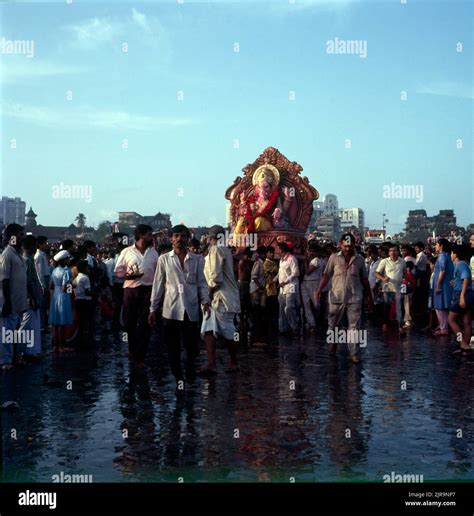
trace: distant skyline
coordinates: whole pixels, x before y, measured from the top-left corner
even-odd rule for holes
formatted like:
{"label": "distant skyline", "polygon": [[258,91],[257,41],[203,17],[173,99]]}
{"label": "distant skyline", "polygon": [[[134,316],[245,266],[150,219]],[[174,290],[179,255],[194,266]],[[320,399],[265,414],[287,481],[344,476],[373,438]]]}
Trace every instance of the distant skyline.
{"label": "distant skyline", "polygon": [[[216,2],[174,1],[133,3],[66,1],[0,3],[0,49],[2,164],[2,195],[22,198],[38,215],[37,222],[44,225],[70,224],[81,211],[90,225],[118,218],[117,211],[135,211],[145,215],[171,212],[173,223],[183,221],[191,227],[225,222],[225,190],[266,147],[272,146],[303,167],[303,173],[322,195],[336,194],[341,208],[363,208],[367,227],[380,228],[385,212],[390,234],[402,231],[410,209],[425,209],[430,216],[442,209],[454,209],[460,227],[473,222],[472,125],[472,4],[466,1],[322,1],[317,0]],[[77,200],[58,193],[61,184],[82,186],[84,194]],[[7,42],[16,40],[25,43],[11,54]]]}

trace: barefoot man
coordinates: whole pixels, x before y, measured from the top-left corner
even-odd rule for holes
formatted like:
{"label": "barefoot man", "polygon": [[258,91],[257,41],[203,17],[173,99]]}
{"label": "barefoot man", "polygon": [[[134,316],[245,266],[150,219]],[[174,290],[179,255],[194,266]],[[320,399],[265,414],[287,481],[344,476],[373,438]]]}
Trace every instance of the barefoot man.
{"label": "barefoot man", "polygon": [[230,354],[230,366],[225,372],[233,372],[238,369],[237,360],[237,354],[238,340],[235,340],[236,331],[234,321],[236,314],[240,312],[240,305],[239,292],[233,269],[233,257],[229,248],[224,245],[225,229],[221,226],[215,225],[209,231],[208,239],[209,249],[205,261],[204,272],[209,288],[209,294],[211,301],[211,316],[203,321],[201,333],[204,333],[206,348],[208,356],[208,364],[197,373],[205,377],[217,373],[216,362],[216,338],[218,334],[224,339]]}
{"label": "barefoot man", "polygon": [[[334,332],[346,311],[348,322],[349,330],[359,330],[363,298],[363,292],[365,291],[368,303],[372,303],[367,271],[363,257],[355,253],[355,238],[351,233],[343,234],[340,241],[341,251],[331,255],[327,263],[317,294],[318,303],[322,291],[332,277],[332,285],[329,295],[328,331]],[[358,353],[358,343],[348,339],[346,340],[349,350],[350,358],[353,363],[359,362]],[[329,353],[334,355],[336,351],[336,343],[330,343]],[[348,333],[353,336],[355,332]]]}
{"label": "barefoot man", "polygon": [[155,326],[157,321],[157,310],[163,300],[163,333],[168,351],[168,357],[171,369],[176,381],[178,390],[184,391],[184,378],[181,365],[181,337],[186,348],[187,372],[192,374],[195,360],[199,353],[199,335],[198,331],[199,317],[199,302],[202,306],[204,317],[208,317],[210,312],[208,288],[204,275],[203,264],[199,256],[186,250],[190,235],[188,228],[183,225],[176,225],[171,230],[172,251],[162,254],[159,258],[153,282],[151,297],[150,312],[148,320],[151,326]]}

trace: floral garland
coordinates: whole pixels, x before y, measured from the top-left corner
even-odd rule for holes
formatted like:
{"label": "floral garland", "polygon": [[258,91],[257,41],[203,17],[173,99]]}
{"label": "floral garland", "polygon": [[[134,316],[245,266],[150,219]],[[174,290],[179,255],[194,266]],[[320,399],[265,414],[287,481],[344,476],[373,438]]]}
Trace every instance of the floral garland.
{"label": "floral garland", "polygon": [[253,193],[248,199],[248,203],[245,215],[245,219],[248,225],[246,230],[251,233],[255,228],[255,219],[258,217],[266,216],[270,210],[274,207],[279,196],[278,191],[274,190],[270,195],[266,207],[261,210],[254,215],[250,214],[250,204],[255,203],[257,199]]}

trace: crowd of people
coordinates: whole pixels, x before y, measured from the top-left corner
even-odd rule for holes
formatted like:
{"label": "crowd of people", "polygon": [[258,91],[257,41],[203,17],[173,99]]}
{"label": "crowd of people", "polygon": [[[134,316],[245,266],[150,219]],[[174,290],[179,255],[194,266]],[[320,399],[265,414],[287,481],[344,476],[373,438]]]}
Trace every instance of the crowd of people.
{"label": "crowd of people", "polygon": [[[40,359],[42,355],[42,334],[51,331],[53,353],[65,353],[94,347],[101,332],[116,332],[128,346],[129,357],[134,367],[144,369],[151,333],[157,330],[166,345],[170,368],[179,389],[183,389],[189,375],[195,373],[207,377],[217,374],[216,343],[219,338],[229,352],[228,373],[239,371],[238,356],[239,346],[267,347],[277,344],[280,334],[293,339],[325,332],[329,355],[335,355],[338,341],[346,343],[350,360],[355,364],[361,359],[357,334],[368,319],[385,332],[397,332],[402,339],[414,326],[436,338],[453,334],[457,343],[454,355],[466,356],[471,351],[474,265],[474,235],[465,243],[454,243],[440,237],[433,247],[420,242],[398,246],[395,242],[377,245],[357,245],[355,237],[349,233],[343,235],[338,243],[319,244],[316,240],[308,241],[304,254],[296,256],[288,242],[278,242],[276,246],[237,249],[222,244],[225,228],[213,226],[203,240],[195,239],[185,225],[173,226],[168,242],[158,243],[150,226],[141,224],[135,228],[133,245],[127,245],[122,240],[106,246],[89,241],[78,244],[71,240],[49,244],[46,237],[26,235],[22,226],[10,223],[3,231],[3,250],[0,256],[1,370]],[[195,372],[195,361],[199,354],[201,341],[206,349],[207,364]],[[183,345],[186,351],[186,367],[183,373],[181,354]],[[345,339],[333,337],[342,331],[347,333]]]}

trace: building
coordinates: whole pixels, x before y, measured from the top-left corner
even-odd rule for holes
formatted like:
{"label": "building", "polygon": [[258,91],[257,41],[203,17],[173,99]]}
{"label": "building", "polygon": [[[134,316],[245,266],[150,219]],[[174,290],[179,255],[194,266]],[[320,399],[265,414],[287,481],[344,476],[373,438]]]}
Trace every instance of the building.
{"label": "building", "polygon": [[166,214],[159,212],[157,214],[150,216],[143,216],[135,212],[118,212],[119,216],[118,226],[119,226],[121,230],[130,231],[139,224],[146,224],[151,226],[154,231],[167,230],[171,229],[171,225],[170,214]]}
{"label": "building", "polygon": [[313,211],[308,229],[311,232],[317,230],[316,225],[316,221],[323,215],[324,211],[323,202],[319,201],[314,201],[313,204]]}
{"label": "building", "polygon": [[364,224],[365,226],[364,211],[360,208],[339,208],[340,225],[343,232],[348,231],[354,226],[358,230],[361,235],[364,234]]}
{"label": "building", "polygon": [[319,217],[316,221],[316,227],[317,235],[325,240],[338,241],[341,235],[341,231],[340,222],[339,216],[324,213],[323,215]]}
{"label": "building", "polygon": [[225,209],[225,217],[226,222],[225,223],[227,228],[230,228],[232,223],[232,216],[231,211],[232,205],[229,203],[227,203]]}
{"label": "building", "polygon": [[334,216],[339,216],[339,213],[337,196],[333,194],[327,194],[324,199],[323,204],[323,208],[324,214],[328,214]]}
{"label": "building", "polygon": [[428,216],[425,210],[422,209],[418,210],[410,210],[407,219],[405,231],[408,242],[414,242],[418,240],[425,241],[429,236],[446,237],[450,235],[452,231],[458,231],[462,229],[457,226],[454,210],[450,209],[446,210],[440,210],[438,215]]}
{"label": "building", "polygon": [[382,243],[386,240],[386,237],[385,230],[381,229],[372,229],[364,228],[365,232],[364,230],[365,240],[366,244],[374,244],[378,245]]}
{"label": "building", "polygon": [[2,226],[7,224],[14,223],[24,225],[25,221],[25,217],[26,203],[18,197],[13,198],[4,196],[1,197],[0,204],[0,221]]}
{"label": "building", "polygon": [[118,212],[119,216],[119,225],[128,226],[134,227],[140,223],[142,216],[136,212],[130,211],[126,211],[122,212]]}
{"label": "building", "polygon": [[72,224],[68,226],[45,226],[37,223],[36,220],[37,215],[33,210],[31,206],[24,218],[25,233],[37,236],[46,236],[50,243],[58,242],[66,239],[79,240],[94,240],[95,234],[94,228],[90,227],[85,227],[82,229]]}

